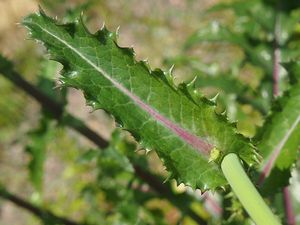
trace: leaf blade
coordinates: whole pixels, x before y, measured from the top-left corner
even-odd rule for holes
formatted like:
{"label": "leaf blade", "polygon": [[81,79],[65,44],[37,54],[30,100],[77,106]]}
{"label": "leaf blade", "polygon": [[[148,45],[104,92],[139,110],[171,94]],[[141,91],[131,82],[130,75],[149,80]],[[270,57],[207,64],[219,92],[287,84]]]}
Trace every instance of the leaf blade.
{"label": "leaf blade", "polygon": [[255,138],[259,141],[258,148],[265,159],[260,168],[261,173],[258,182],[266,192],[272,193],[277,190],[289,184],[290,170],[295,162],[296,161],[300,143],[299,135],[300,131],[300,83],[297,78],[299,70],[291,71],[300,64],[295,62],[294,66],[290,66],[288,69],[294,81],[290,89],[284,93],[284,95],[278,99],[273,105],[272,113],[267,117],[265,124]]}
{"label": "leaf blade", "polygon": [[123,128],[129,130],[141,143],[143,147],[156,150],[158,154],[164,161],[167,168],[178,181],[203,190],[212,189],[227,184],[217,162],[208,163],[210,150],[217,148],[224,155],[230,152],[237,152],[242,159],[251,165],[257,161],[257,156],[255,150],[243,136],[237,134],[235,129],[222,116],[215,114],[214,109],[208,101],[201,98],[197,99],[188,92],[188,88],[184,85],[177,87],[170,81],[172,78],[170,73],[165,73],[160,70],[151,71],[144,62],[135,62],[133,49],[122,48],[117,45],[114,33],[109,32],[105,27],[93,35],[88,32],[82,22],[78,21],[74,24],[59,25],[52,19],[42,13],[28,16],[22,23],[32,32],[33,38],[43,41],[53,57],[64,65],[62,81],[68,86],[83,90],[89,105],[96,109],[100,108],[106,110],[115,117],[117,121],[123,124]]}

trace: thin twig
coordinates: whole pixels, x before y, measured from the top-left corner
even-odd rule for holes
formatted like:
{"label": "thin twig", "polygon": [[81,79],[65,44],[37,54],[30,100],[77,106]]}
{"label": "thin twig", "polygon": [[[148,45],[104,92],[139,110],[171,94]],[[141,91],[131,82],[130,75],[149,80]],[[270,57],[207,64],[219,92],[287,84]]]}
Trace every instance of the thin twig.
{"label": "thin twig", "polygon": [[42,209],[38,207],[37,207],[18,196],[13,194],[2,188],[0,188],[0,197],[13,203],[17,206],[26,210],[30,212],[39,218],[43,221],[54,221],[57,223],[67,225],[85,225],[82,223],[75,222],[67,218],[55,215],[55,214],[48,210]]}
{"label": "thin twig", "polygon": [[3,71],[1,67],[0,70],[4,77],[8,79],[13,83],[32,97],[38,102],[42,105],[43,109],[45,109],[51,113],[55,119],[59,120],[63,120],[66,124],[77,131],[81,134],[86,137],[94,143],[101,148],[105,148],[108,146],[108,142],[88,127],[79,119],[64,111],[63,105],[55,101],[42,92],[37,88],[29,83],[25,80],[16,72],[12,70],[7,70]]}

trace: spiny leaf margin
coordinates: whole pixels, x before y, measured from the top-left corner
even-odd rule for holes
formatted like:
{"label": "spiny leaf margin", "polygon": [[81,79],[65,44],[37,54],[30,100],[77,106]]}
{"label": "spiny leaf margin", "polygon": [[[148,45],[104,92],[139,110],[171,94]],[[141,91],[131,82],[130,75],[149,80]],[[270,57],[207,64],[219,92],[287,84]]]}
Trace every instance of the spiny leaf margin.
{"label": "spiny leaf margin", "polygon": [[[147,76],[148,81],[156,83],[159,87],[150,87],[172,96],[181,100],[180,108],[181,114],[191,106],[190,111],[196,110],[200,118],[187,118],[191,120],[198,120],[189,123],[185,117],[179,119],[179,124],[186,129],[190,128],[198,123],[200,127],[193,128],[192,134],[200,140],[200,135],[194,133],[202,129],[203,139],[212,143],[210,150],[217,148],[223,156],[230,152],[236,153],[250,166],[258,162],[258,155],[253,145],[244,137],[236,132],[236,126],[229,124],[226,117],[215,113],[214,102],[204,98],[192,88],[193,84],[188,85],[184,84],[174,85],[172,71],[164,72],[159,69],[152,71],[146,61],[136,61],[133,49],[120,47],[117,43],[117,33],[109,32],[105,26],[95,34],[90,34],[80,18],[75,23],[61,24],[47,16],[42,10],[39,13],[29,15],[23,21],[23,25],[29,29],[32,38],[43,42],[53,59],[63,64],[62,79],[63,85],[83,90],[87,103],[95,109],[103,109],[114,116],[119,123],[123,124],[123,128],[130,131],[144,148],[155,149],[167,168],[171,173],[170,178],[176,178],[178,182],[203,190],[213,189],[224,186],[226,182],[219,166],[221,159],[215,162],[208,162],[208,157],[201,154],[181,139],[175,138],[166,131],[167,127],[161,127],[160,121],[156,121],[149,114],[152,126],[150,130],[156,128],[154,132],[149,134],[149,128],[138,129],[139,124],[144,124],[145,112],[138,106],[133,106],[127,96],[122,96],[119,89],[112,86],[113,92],[106,95],[102,94],[100,99],[99,92],[105,92],[106,85],[111,85],[108,81],[115,79],[125,79],[121,77],[108,79],[105,75],[106,71],[90,71],[88,76],[84,70],[87,65],[76,65],[76,55],[88,65],[90,60],[94,60],[93,56],[87,55],[81,56],[79,51],[69,52],[71,59],[67,59],[68,55],[64,51],[82,49],[79,42],[81,38],[93,44],[97,41],[95,48],[102,48],[123,57],[123,61],[118,66],[110,70],[121,68],[123,62],[131,65],[140,76]],[[105,100],[106,96],[118,98],[120,101],[114,104],[130,104],[133,109],[122,108],[122,114],[113,107],[111,101]],[[60,37],[76,42],[76,47],[69,45],[46,30],[53,29]],[[167,109],[174,123],[178,122],[171,111],[177,104],[175,100],[172,106]],[[166,134],[170,135],[171,141],[166,142],[162,141]],[[97,61],[97,67],[106,66]],[[132,95],[132,87],[130,86],[127,91]],[[165,116],[167,112],[157,111]],[[62,44],[71,49],[63,49]],[[99,58],[98,54],[104,54],[99,51],[95,53]],[[164,105],[170,102],[160,103],[158,105]],[[117,75],[106,73],[111,77]],[[185,109],[182,104],[190,106]],[[95,51],[88,45],[90,51]],[[43,24],[48,28],[42,28]],[[164,96],[158,96],[164,100]],[[113,64],[112,57],[110,63]],[[99,76],[99,72],[103,77]]]}
{"label": "spiny leaf margin", "polygon": [[261,165],[261,173],[258,182],[264,192],[271,194],[282,189],[285,186],[289,185],[289,179],[291,176],[291,168],[296,161],[298,156],[300,145],[299,132],[300,134],[300,84],[299,80],[300,62],[291,62],[284,65],[289,73],[291,87],[287,90],[277,99],[273,102],[271,111],[265,121],[263,126],[259,130],[254,140],[257,144],[258,149],[265,160]]}

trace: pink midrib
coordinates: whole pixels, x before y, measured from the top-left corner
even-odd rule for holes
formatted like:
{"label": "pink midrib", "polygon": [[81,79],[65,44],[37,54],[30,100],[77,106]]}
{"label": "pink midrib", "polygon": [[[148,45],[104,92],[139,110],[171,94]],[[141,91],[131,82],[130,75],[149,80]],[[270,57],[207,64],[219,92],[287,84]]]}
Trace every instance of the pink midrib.
{"label": "pink midrib", "polygon": [[[128,91],[127,95],[138,105],[145,111],[147,112],[154,118],[174,133],[182,139],[200,152],[206,155],[208,155],[212,148],[212,145],[211,145],[206,142],[202,140],[197,136],[193,134],[192,134],[187,131],[160,114],[154,109],[145,103],[136,96],[132,94],[132,93]],[[126,90],[128,89],[123,88]]]}
{"label": "pink midrib", "polygon": [[108,80],[118,89],[125,95],[129,97],[132,101],[142,109],[147,112],[147,113],[161,124],[166,127],[187,143],[204,155],[208,155],[211,150],[213,146],[201,139],[197,136],[189,132],[181,127],[177,124],[168,119],[164,116],[160,114],[154,109],[150,106],[144,102],[137,96],[131,92],[122,85],[116,81],[104,70],[93,62],[78,50],[67,42],[49,31],[45,29],[38,24],[35,24],[38,26],[44,31],[54,38],[62,43],[69,48],[81,58],[85,61]]}

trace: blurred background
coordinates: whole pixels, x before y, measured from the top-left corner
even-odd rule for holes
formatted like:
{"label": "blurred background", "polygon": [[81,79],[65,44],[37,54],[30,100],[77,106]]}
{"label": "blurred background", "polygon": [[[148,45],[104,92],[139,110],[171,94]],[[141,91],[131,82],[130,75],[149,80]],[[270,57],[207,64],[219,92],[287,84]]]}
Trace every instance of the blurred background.
{"label": "blurred background", "polygon": [[[264,20],[261,26],[251,26],[252,20],[246,17],[239,18],[232,9],[207,13],[208,9],[219,3],[232,2],[225,0],[108,0],[80,1],[74,0],[0,0],[0,52],[6,57],[14,62],[15,68],[29,83],[43,86],[42,81],[45,77],[55,81],[54,86],[58,85],[60,65],[54,62],[49,62],[45,56],[45,49],[31,40],[27,40],[26,30],[19,24],[24,16],[37,11],[39,5],[50,15],[66,22],[71,21],[83,11],[83,16],[89,29],[93,32],[101,28],[104,22],[110,31],[119,29],[119,42],[121,46],[133,46],[138,60],[148,59],[151,69],[157,67],[167,70],[175,63],[174,71],[177,81],[190,80],[196,75],[207,74],[213,78],[221,74],[225,79],[218,85],[211,85],[215,80],[203,76],[203,83],[198,85],[206,96],[211,97],[218,92],[224,93],[224,97],[220,100],[219,110],[223,111],[226,107],[230,119],[238,122],[238,131],[249,137],[253,137],[263,122],[263,117],[269,110],[272,97],[271,79],[267,82],[268,68],[272,63],[272,51],[266,47],[257,48],[257,52],[266,62],[266,68],[248,59],[248,53],[234,42],[201,42],[201,36],[220,31],[222,26],[231,26],[235,32],[254,33],[262,40],[272,39],[272,32],[262,31]],[[94,144],[82,137],[72,130],[58,125],[52,121],[46,125],[54,128],[44,136],[42,142],[38,134],[41,130],[41,110],[40,105],[0,75],[0,180],[8,189],[31,202],[49,209],[58,214],[77,220],[97,221],[103,224],[134,224],[130,222],[112,222],[121,215],[114,215],[114,201],[106,201],[105,193],[91,194],[91,186],[97,173],[97,163],[86,160],[87,156],[82,157],[83,153],[95,148]],[[85,106],[85,100],[80,92],[72,89],[63,97],[67,103],[66,110],[86,122],[86,124],[107,140],[111,140],[111,135],[115,127],[113,119],[104,112],[99,110],[92,113],[90,108]],[[0,225],[16,224],[23,225],[41,224],[40,220],[9,202],[0,201]],[[184,224],[194,224],[192,220],[181,217],[181,213],[167,201],[157,198],[146,203],[148,208],[159,211],[162,222],[149,219],[147,224],[177,224],[179,220]],[[146,159],[153,173],[165,176],[166,172],[153,151]],[[43,172],[32,172],[32,149],[41,147],[46,150],[40,156],[40,163],[35,164],[35,170],[42,168]],[[261,18],[264,11],[266,27],[274,25],[267,20],[272,17],[272,12],[253,6],[254,14]],[[287,86],[286,72],[281,68],[280,79],[284,82],[280,83],[281,93]],[[291,30],[298,35],[300,28],[295,23],[291,25]],[[206,218],[206,211],[196,204],[195,209]],[[183,186],[176,187],[175,181],[173,187],[179,192],[186,191]],[[107,215],[100,210],[111,212],[112,219],[106,221]],[[255,103],[251,102],[258,96],[263,100]],[[250,27],[248,31],[240,30],[246,24]],[[298,9],[291,18],[296,18],[300,15]],[[220,38],[226,38],[224,33],[220,33]],[[47,86],[50,91],[60,91]],[[234,83],[225,84],[230,81],[234,77]],[[290,48],[294,49],[293,44],[289,43]],[[136,206],[130,205],[134,212]]]}

